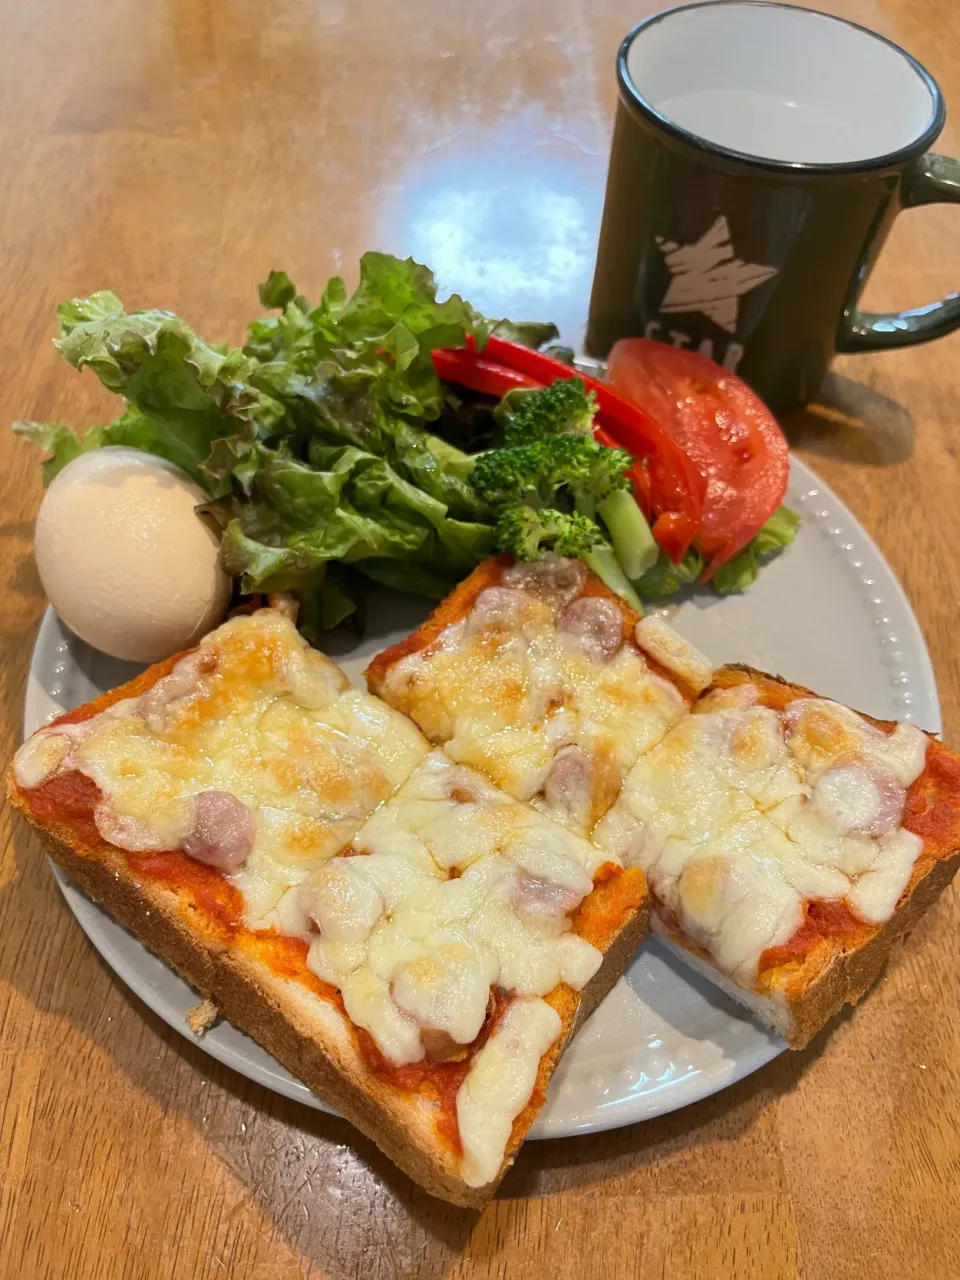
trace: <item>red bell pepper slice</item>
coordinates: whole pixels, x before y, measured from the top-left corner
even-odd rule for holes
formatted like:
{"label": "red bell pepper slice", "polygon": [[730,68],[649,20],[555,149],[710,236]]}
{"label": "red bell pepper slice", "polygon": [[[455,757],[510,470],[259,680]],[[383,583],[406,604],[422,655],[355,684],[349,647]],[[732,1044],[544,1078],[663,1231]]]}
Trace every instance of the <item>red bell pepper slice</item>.
{"label": "red bell pepper slice", "polygon": [[476,392],[500,398],[518,387],[541,390],[544,384],[535,378],[511,368],[497,361],[490,360],[465,349],[433,349],[432,357],[435,370],[439,378]]}

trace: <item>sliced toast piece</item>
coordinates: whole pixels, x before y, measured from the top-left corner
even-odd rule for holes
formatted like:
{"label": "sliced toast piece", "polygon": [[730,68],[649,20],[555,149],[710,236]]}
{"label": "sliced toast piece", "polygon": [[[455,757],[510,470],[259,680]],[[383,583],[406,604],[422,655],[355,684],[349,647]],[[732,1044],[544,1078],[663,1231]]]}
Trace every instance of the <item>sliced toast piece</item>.
{"label": "sliced toast piece", "polygon": [[844,1005],[857,1002],[878,977],[894,943],[907,933],[952,879],[960,862],[960,760],[937,740],[913,728],[858,715],[803,688],[741,665],[720,668],[692,712],[627,778],[621,799],[594,834],[600,844],[648,872],[654,904],[651,927],[685,960],[779,1032],[793,1048],[803,1048]]}
{"label": "sliced toast piece", "polygon": [[[209,637],[195,653],[180,655],[59,719],[24,744],[8,780],[10,803],[37,829],[44,848],[90,894],[222,1012],[367,1135],[431,1195],[478,1208],[491,1197],[542,1104],[551,1074],[567,1042],[624,969],[647,927],[647,891],[643,872],[625,871],[543,815],[495,791],[486,779],[433,755],[409,721],[368,695],[352,690],[329,660],[306,649],[292,627],[264,610]],[[374,874],[377,831],[412,806],[423,819],[428,798],[415,793],[418,776],[440,773],[447,791],[436,799],[437,854],[446,862],[432,872],[438,889],[467,882],[477,858],[456,848],[456,831],[475,831],[492,811],[503,890],[495,904],[514,932],[553,909],[553,926],[530,934],[532,961],[543,968],[512,975],[510,990],[493,977],[481,1028],[468,1044],[434,1034],[438,1060],[392,1058],[375,1008],[371,1014],[323,943],[351,925],[335,898],[318,901],[331,868],[361,864]],[[498,1035],[511,1030],[511,1009],[545,1006],[550,1041],[534,1061],[528,1080],[513,1081],[502,1148],[464,1176],[469,1153],[460,1133],[459,1094]],[[198,796],[227,794],[241,807],[211,832],[197,808]],[[423,1040],[441,1018],[405,973]],[[567,945],[561,980],[550,981],[550,930],[581,940]],[[513,909],[516,893],[532,894],[533,914]],[[473,1088],[472,1118],[490,1101]],[[505,854],[517,831],[533,833]]]}
{"label": "sliced toast piece", "polygon": [[549,556],[531,564],[516,563],[507,555],[484,561],[411,636],[377,656],[365,672],[370,690],[413,719],[432,743],[443,744],[451,758],[484,770],[496,784],[518,799],[530,800],[575,831],[587,835],[615,800],[628,769],[683,715],[713,672],[708,661],[656,619],[642,619],[579,561]]}

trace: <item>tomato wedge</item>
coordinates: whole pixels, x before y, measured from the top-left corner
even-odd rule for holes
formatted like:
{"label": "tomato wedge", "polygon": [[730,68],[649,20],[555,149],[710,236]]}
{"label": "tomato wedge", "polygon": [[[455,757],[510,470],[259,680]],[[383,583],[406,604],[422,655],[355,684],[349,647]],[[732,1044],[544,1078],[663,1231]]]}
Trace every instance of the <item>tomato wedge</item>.
{"label": "tomato wedge", "polygon": [[620,393],[642,406],[695,464],[706,484],[697,544],[707,563],[701,580],[707,581],[721,565],[743,550],[784,499],[789,473],[789,453],[786,439],[769,410],[743,381],[704,356],[648,339],[624,339],[615,344],[608,359],[608,380]]}

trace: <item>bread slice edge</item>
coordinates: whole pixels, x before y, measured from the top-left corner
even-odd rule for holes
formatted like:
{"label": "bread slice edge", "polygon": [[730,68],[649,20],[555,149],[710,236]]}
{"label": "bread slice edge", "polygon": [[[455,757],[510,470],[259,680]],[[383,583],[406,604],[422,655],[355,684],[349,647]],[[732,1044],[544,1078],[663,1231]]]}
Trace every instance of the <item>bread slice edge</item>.
{"label": "bread slice edge", "polygon": [[[920,918],[952,880],[960,865],[960,847],[946,855],[934,858],[927,870],[906,889],[892,916],[862,945],[846,950],[841,938],[828,937],[823,944],[831,948],[825,963],[819,953],[813,961],[820,966],[807,981],[802,969],[769,993],[743,988],[657,923],[653,930],[694,970],[711,981],[781,1035],[793,1049],[803,1049],[846,1004],[857,1004],[879,977],[895,943],[911,931]],[[711,688],[722,688],[750,682],[769,688],[774,687],[797,698],[823,696],[778,676],[770,675],[740,663],[718,668]],[[884,721],[860,712],[856,713],[876,727],[891,729],[896,722]]]}
{"label": "bread slice edge", "polygon": [[858,1004],[881,975],[895,944],[915,927],[920,918],[952,880],[960,865],[959,849],[950,859],[936,861],[894,914],[864,946],[848,951],[835,949],[824,967],[801,992],[785,990],[781,996],[742,987],[664,928],[654,923],[652,931],[674,955],[779,1034],[793,1050],[803,1050],[845,1006]]}

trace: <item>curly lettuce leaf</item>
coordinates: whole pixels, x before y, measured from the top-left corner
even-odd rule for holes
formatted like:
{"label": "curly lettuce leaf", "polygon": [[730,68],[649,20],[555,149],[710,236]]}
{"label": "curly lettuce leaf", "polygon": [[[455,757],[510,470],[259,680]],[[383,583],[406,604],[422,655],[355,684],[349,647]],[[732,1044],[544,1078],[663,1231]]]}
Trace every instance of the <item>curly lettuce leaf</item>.
{"label": "curly lettuce leaf", "polygon": [[718,569],[711,581],[717,594],[724,595],[745,590],[755,582],[764,560],[781,550],[792,542],[800,525],[800,517],[785,505],[777,509],[744,550]]}
{"label": "curly lettuce leaf", "polygon": [[451,570],[440,564],[416,563],[402,564],[395,560],[384,560],[370,559],[357,566],[365,576],[382,585],[401,591],[409,592],[433,599],[440,600],[450,593],[462,579],[462,573]]}
{"label": "curly lettuce leaf", "polygon": [[[272,271],[260,287],[260,303],[273,312],[253,322],[241,351],[205,342],[177,316],[158,310],[127,313],[117,295],[107,291],[61,304],[58,349],[76,369],[88,367],[124,401],[122,417],[77,436],[62,424],[21,423],[16,430],[45,450],[44,477],[48,481],[78,454],[113,443],[142,448],[177,464],[211,495],[205,507],[220,522],[223,564],[247,592],[291,590],[301,602],[301,629],[310,636],[358,612],[360,576],[433,596],[443,595],[494,547],[492,512],[470,485],[473,458],[431,429],[444,414],[445,394],[431,361],[436,347],[485,343],[492,324],[456,294],[438,301],[435,280],[427,267],[373,252],[361,261],[359,286],[350,297],[340,277],[331,279],[314,306],[284,271]],[[556,335],[553,326],[504,324],[513,338],[536,346]]]}
{"label": "curly lettuce leaf", "polygon": [[801,517],[787,506],[780,506],[753,539],[751,545],[756,556],[765,556],[782,549],[793,542],[801,522]]}
{"label": "curly lettuce leaf", "polygon": [[[793,541],[800,523],[800,517],[787,507],[781,506],[758,532],[746,548],[730,561],[718,569],[710,584],[719,596],[744,590],[753,584],[765,559],[782,549]],[[663,598],[697,582],[705,566],[704,558],[692,548],[678,565],[672,563],[666,553],[661,550],[656,564],[634,584],[640,596],[646,599]]]}
{"label": "curly lettuce leaf", "polygon": [[463,345],[469,336],[482,345],[490,324],[457,295],[438,302],[432,272],[412,261],[369,252],[361,261],[359,286],[348,300],[340,278],[329,281],[320,305],[312,309],[286,274],[274,271],[260,288],[263,301],[283,308],[281,315],[253,323],[245,352],[259,361],[252,384],[284,406],[287,415],[277,423],[269,444],[284,442],[299,457],[308,453],[312,437],[324,444],[348,444],[384,457],[397,472],[445,505],[454,519],[481,520],[488,514],[467,480],[472,463],[466,454],[427,431],[425,424],[438,420],[444,409],[444,391],[432,365],[432,351],[440,346]]}
{"label": "curly lettuce leaf", "polygon": [[264,306],[281,309],[281,316],[266,316],[250,323],[244,354],[255,358],[265,369],[257,371],[260,379],[257,385],[282,389],[291,373],[310,374],[316,370],[322,347],[334,341],[336,317],[343,308],[347,296],[344,283],[338,276],[329,281],[319,305],[313,308],[306,298],[297,292],[296,287],[285,272],[273,270],[259,288],[259,297]]}
{"label": "curly lettuce leaf", "polygon": [[[489,512],[468,481],[473,462],[468,455],[392,409],[385,402],[381,372],[375,365],[345,370],[322,367],[315,376],[282,375],[282,383],[272,382],[269,389],[285,404],[288,414],[284,429],[267,438],[271,444],[284,443],[295,453],[310,458],[312,448],[333,445],[350,445],[383,458],[393,469],[442,504],[455,519],[484,520]],[[276,373],[276,366],[266,365],[258,375],[259,380]]]}
{"label": "curly lettuce leaf", "polygon": [[42,478],[44,486],[48,485],[67,464],[81,454],[100,447],[105,443],[103,426],[90,427],[80,438],[63,423],[43,423],[27,420],[17,420],[12,425],[12,430],[38,447],[47,455],[42,464]]}
{"label": "curly lettuce leaf", "polygon": [[89,366],[107,388],[119,394],[148,421],[152,430],[149,443],[140,445],[173,461],[210,492],[222,491],[235,464],[253,446],[259,426],[271,426],[282,414],[282,408],[250,383],[254,363],[239,350],[224,352],[203,342],[181,319],[163,310],[126,313],[116,295],[103,293],[63,303],[58,310],[60,334],[54,345],[78,371]]}
{"label": "curly lettuce leaf", "polygon": [[123,313],[123,304],[117,295],[110,290],[96,292],[88,298],[76,298],[67,300],[58,306],[57,313],[61,338],[81,325],[97,323]]}
{"label": "curly lettuce leaf", "polygon": [[370,251],[361,257],[359,286],[337,315],[337,332],[333,342],[320,354],[349,366],[359,357],[368,368],[371,354],[378,356],[382,391],[389,406],[408,416],[429,421],[438,418],[443,408],[443,389],[433,367],[431,353],[436,347],[463,346],[469,335],[481,349],[491,329],[490,322],[455,293],[440,303],[432,271],[410,258],[402,259]]}
{"label": "curly lettuce leaf", "polygon": [[320,304],[313,309],[284,272],[273,271],[259,289],[262,303],[282,310],[281,317],[267,317],[252,324],[245,352],[278,366],[264,373],[273,389],[283,388],[283,369],[324,379],[341,372],[361,371],[377,376],[380,389],[393,407],[414,417],[429,420],[439,415],[443,395],[429,355],[438,346],[463,345],[469,335],[482,347],[491,324],[456,294],[438,302],[435,279],[429,269],[409,259],[403,260],[380,253],[366,253],[361,260],[359,286],[349,298],[339,276],[329,281]]}
{"label": "curly lettuce leaf", "polygon": [[271,308],[284,308],[290,303],[295,301],[302,310],[309,310],[309,305],[299,293],[287,273],[281,270],[271,270],[266,281],[262,282],[258,287],[258,294],[262,305]]}
{"label": "curly lettuce leaf", "polygon": [[366,572],[366,561],[397,560],[400,576],[414,564],[444,565],[454,578],[475,565],[493,548],[493,530],[487,525],[450,519],[443,505],[395,473],[385,460],[351,446],[313,450],[312,466],[259,445],[255,452],[256,465],[249,494],[236,492],[204,507],[223,528],[222,557],[225,570],[241,579],[242,590],[289,590],[312,579],[321,567],[334,560]]}
{"label": "curly lettuce leaf", "polygon": [[288,547],[271,547],[245,536],[237,519],[227,525],[221,544],[221,560],[226,572],[239,579],[242,592],[249,594],[284,591],[292,594],[299,604],[298,627],[311,643],[319,643],[322,633],[339,625],[358,612],[359,599],[349,588],[338,565],[323,562],[317,563]]}
{"label": "curly lettuce leaf", "polygon": [[80,437],[64,424],[17,421],[12,424],[12,430],[34,444],[49,455],[42,463],[42,475],[44,486],[48,485],[67,464],[80,455],[105,446],[126,446],[149,452],[182,466],[184,462],[184,454],[179,441],[171,441],[168,433],[155,425],[153,421],[133,408],[129,408],[122,416],[110,424],[91,426]]}
{"label": "curly lettuce leaf", "polygon": [[341,566],[333,564],[328,566],[326,575],[318,591],[298,594],[300,609],[298,627],[312,644],[319,645],[323,633],[331,630],[349,619],[355,630],[362,631],[366,615],[366,610],[360,582],[349,577],[349,572]]}
{"label": "curly lettuce leaf", "polygon": [[368,252],[361,257],[359,285],[339,314],[340,327],[349,335],[366,338],[373,336],[387,337],[400,325],[416,337],[437,328],[458,328],[462,334],[472,333],[482,347],[490,328],[489,322],[457,294],[452,294],[444,302],[438,302],[435,278],[429,269],[410,258],[402,259],[378,252]]}
{"label": "curly lettuce leaf", "polygon": [[682,588],[696,583],[704,567],[703,557],[697,551],[690,549],[678,565],[672,562],[666,552],[661,549],[656,562],[643,576],[634,583],[637,593],[644,599],[656,599],[672,595]]}
{"label": "curly lettuce leaf", "polygon": [[[426,555],[447,562],[451,566],[471,567],[491,551],[493,546],[493,533],[490,525],[479,521],[460,520],[451,516],[447,506],[425,490],[405,480],[383,459],[351,451],[351,474],[348,497],[357,508],[371,514],[381,511],[401,513],[407,518],[429,525],[432,530]],[[313,448],[310,459],[315,465],[328,465],[337,452]]]}

